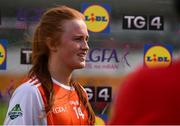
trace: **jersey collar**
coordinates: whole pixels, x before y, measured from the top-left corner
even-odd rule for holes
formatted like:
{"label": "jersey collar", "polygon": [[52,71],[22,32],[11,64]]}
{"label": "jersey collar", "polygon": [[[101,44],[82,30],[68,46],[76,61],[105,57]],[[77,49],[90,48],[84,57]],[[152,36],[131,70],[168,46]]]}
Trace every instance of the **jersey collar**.
{"label": "jersey collar", "polygon": [[73,86],[69,86],[59,82],[59,81],[56,80],[52,77],[51,76],[53,83],[54,83],[63,88],[67,90],[75,90]]}

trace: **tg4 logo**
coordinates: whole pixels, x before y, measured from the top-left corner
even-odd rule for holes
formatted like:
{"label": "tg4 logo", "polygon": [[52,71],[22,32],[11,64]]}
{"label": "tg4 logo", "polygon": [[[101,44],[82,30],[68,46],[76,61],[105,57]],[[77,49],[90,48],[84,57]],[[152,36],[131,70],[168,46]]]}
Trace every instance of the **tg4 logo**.
{"label": "tg4 logo", "polygon": [[112,87],[96,87],[96,88],[93,86],[88,86],[84,87],[88,95],[88,100],[91,102],[96,102],[94,101],[99,102],[111,102],[112,98]]}
{"label": "tg4 logo", "polygon": [[125,29],[143,30],[148,30],[146,29],[153,30],[163,30],[164,28],[164,20],[163,16],[149,16],[149,18],[146,16],[133,16],[127,15],[129,16],[123,16],[123,23],[122,28]]}

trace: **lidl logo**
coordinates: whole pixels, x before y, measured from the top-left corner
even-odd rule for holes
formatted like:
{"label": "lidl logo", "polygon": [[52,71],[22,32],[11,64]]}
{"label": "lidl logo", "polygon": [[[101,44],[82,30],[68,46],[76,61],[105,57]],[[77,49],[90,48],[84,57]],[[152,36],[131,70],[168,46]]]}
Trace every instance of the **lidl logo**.
{"label": "lidl logo", "polygon": [[6,39],[0,39],[0,69],[6,69],[6,61],[7,55],[6,51],[7,41]]}
{"label": "lidl logo", "polygon": [[145,66],[150,67],[148,68],[161,67],[167,67],[171,65],[172,61],[172,46],[170,45],[158,45],[146,44],[144,47],[144,62]]}
{"label": "lidl logo", "polygon": [[100,125],[105,126],[105,122],[101,117],[97,116],[95,116],[95,125]]}
{"label": "lidl logo", "polygon": [[107,4],[100,4],[102,5],[93,4],[83,3],[82,6],[82,13],[83,13],[85,17],[85,21],[88,29],[90,32],[101,33],[99,32],[104,33],[109,33],[110,31],[110,24],[109,26],[110,18],[109,14],[111,11],[111,9],[109,5]]}

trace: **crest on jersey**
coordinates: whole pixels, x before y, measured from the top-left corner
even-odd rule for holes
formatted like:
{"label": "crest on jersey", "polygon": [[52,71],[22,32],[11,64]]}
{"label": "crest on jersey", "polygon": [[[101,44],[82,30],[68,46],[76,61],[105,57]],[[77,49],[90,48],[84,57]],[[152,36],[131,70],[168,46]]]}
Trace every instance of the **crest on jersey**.
{"label": "crest on jersey", "polygon": [[23,115],[22,112],[20,105],[21,104],[16,104],[8,114],[8,115],[10,118],[12,120],[18,117],[18,116],[22,116]]}

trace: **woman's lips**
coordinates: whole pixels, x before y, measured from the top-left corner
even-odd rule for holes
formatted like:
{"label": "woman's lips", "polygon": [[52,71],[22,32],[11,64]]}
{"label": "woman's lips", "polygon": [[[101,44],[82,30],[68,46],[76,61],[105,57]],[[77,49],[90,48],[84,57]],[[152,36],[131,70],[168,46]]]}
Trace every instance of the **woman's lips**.
{"label": "woman's lips", "polygon": [[76,54],[84,61],[86,58],[86,53],[83,52],[81,53]]}

